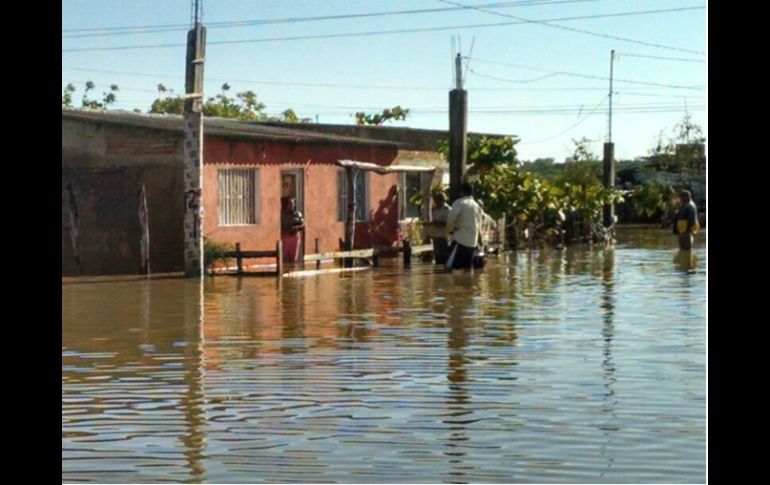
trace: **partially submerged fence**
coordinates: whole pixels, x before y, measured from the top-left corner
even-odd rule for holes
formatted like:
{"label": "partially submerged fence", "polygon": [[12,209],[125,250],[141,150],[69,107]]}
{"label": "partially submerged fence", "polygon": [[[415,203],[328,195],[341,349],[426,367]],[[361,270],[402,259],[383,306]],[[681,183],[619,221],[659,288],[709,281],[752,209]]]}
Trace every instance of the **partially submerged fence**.
{"label": "partially submerged fence", "polygon": [[[316,262],[316,271],[321,272],[321,261],[339,261],[343,266],[352,267],[353,260],[364,260],[367,266],[378,267],[380,256],[394,256],[403,255],[403,267],[410,267],[412,256],[433,251],[433,245],[426,245],[412,246],[408,241],[404,241],[404,245],[395,247],[387,246],[379,246],[371,248],[348,251],[317,252],[313,254],[306,254],[303,258],[303,264]],[[274,250],[242,250],[240,243],[235,243],[235,250],[223,253],[217,259],[235,259],[236,265],[234,273],[220,271],[212,274],[223,274],[273,276],[279,277],[289,273],[284,273],[284,263],[282,259],[282,242],[278,239]],[[248,272],[244,271],[243,259],[274,258],[276,270],[272,271]],[[318,251],[319,243],[317,238],[315,244],[315,250]]]}

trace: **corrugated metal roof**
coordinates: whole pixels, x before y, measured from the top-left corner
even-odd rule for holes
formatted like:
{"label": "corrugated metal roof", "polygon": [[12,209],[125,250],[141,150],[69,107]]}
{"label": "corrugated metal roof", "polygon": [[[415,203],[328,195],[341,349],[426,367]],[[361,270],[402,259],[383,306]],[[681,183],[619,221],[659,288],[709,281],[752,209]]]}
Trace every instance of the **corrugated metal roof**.
{"label": "corrugated metal roof", "polygon": [[[347,144],[370,145],[398,147],[397,143],[358,137],[352,137],[305,131],[298,129],[291,129],[222,118],[212,118],[204,117],[204,135],[212,135],[224,138],[289,143],[326,144]],[[181,115],[154,114],[148,114],[114,110],[98,110],[62,107],[62,119],[85,121],[96,123],[104,123],[123,126],[179,132],[183,133],[183,119]]]}
{"label": "corrugated metal roof", "polygon": [[[447,141],[449,134],[448,130],[442,130],[415,128],[399,126],[361,125],[319,124],[291,124],[283,122],[258,122],[262,125],[293,130],[303,130],[333,135],[381,140],[396,143],[405,150],[436,151],[439,141]],[[468,135],[486,136],[492,138],[499,138],[513,135],[468,132]]]}

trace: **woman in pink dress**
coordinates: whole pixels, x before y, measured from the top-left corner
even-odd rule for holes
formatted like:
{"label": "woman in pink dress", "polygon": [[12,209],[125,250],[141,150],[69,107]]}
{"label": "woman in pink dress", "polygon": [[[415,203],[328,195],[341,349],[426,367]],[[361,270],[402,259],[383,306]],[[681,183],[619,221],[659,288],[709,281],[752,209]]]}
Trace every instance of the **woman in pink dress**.
{"label": "woman in pink dress", "polygon": [[304,228],[304,220],[302,215],[296,208],[296,200],[292,197],[283,197],[281,200],[282,207],[281,212],[281,238],[283,249],[283,253],[282,258],[285,263],[297,263],[299,259],[301,238],[301,232]]}

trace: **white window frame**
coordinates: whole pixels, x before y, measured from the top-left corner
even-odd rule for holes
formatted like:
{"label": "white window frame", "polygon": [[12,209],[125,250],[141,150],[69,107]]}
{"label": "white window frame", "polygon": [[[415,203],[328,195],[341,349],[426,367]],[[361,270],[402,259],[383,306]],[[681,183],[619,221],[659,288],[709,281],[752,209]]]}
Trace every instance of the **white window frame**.
{"label": "white window frame", "polygon": [[[217,169],[217,204],[218,226],[223,227],[253,226],[260,224],[260,172],[258,168],[248,167],[250,168],[227,167]],[[226,203],[233,197],[240,199],[235,203]],[[253,214],[248,213],[253,206]],[[250,202],[253,204],[250,208]]]}
{"label": "white window frame", "polygon": [[420,217],[421,210],[418,210],[418,214],[416,216],[408,217],[406,215],[407,205],[409,202],[409,195],[407,192],[407,176],[411,175],[415,175],[419,177],[419,186],[418,191],[422,192],[425,182],[425,178],[421,172],[403,172],[399,174],[399,183],[400,187],[399,194],[399,221],[410,221],[422,218]]}

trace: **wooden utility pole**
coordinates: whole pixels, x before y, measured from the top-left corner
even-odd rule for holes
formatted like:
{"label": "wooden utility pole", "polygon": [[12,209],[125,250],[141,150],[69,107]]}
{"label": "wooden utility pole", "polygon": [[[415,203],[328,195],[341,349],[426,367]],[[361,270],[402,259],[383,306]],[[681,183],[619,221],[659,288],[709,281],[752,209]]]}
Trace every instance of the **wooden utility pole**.
{"label": "wooden utility pole", "polygon": [[467,153],[467,92],[462,89],[461,57],[459,52],[455,58],[456,86],[449,94],[449,116],[450,120],[449,135],[449,161],[450,183],[450,203],[459,198],[460,185],[463,181],[466,169]]}
{"label": "wooden utility pole", "polygon": [[183,120],[184,120],[184,182],[185,188],[184,249],[185,275],[189,277],[200,277],[203,273],[203,254],[201,209],[202,203],[201,190],[203,154],[203,135],[202,112],[204,68],[206,31],[199,19],[200,6],[199,0],[194,0],[194,27],[188,32],[187,41],[185,88]]}

